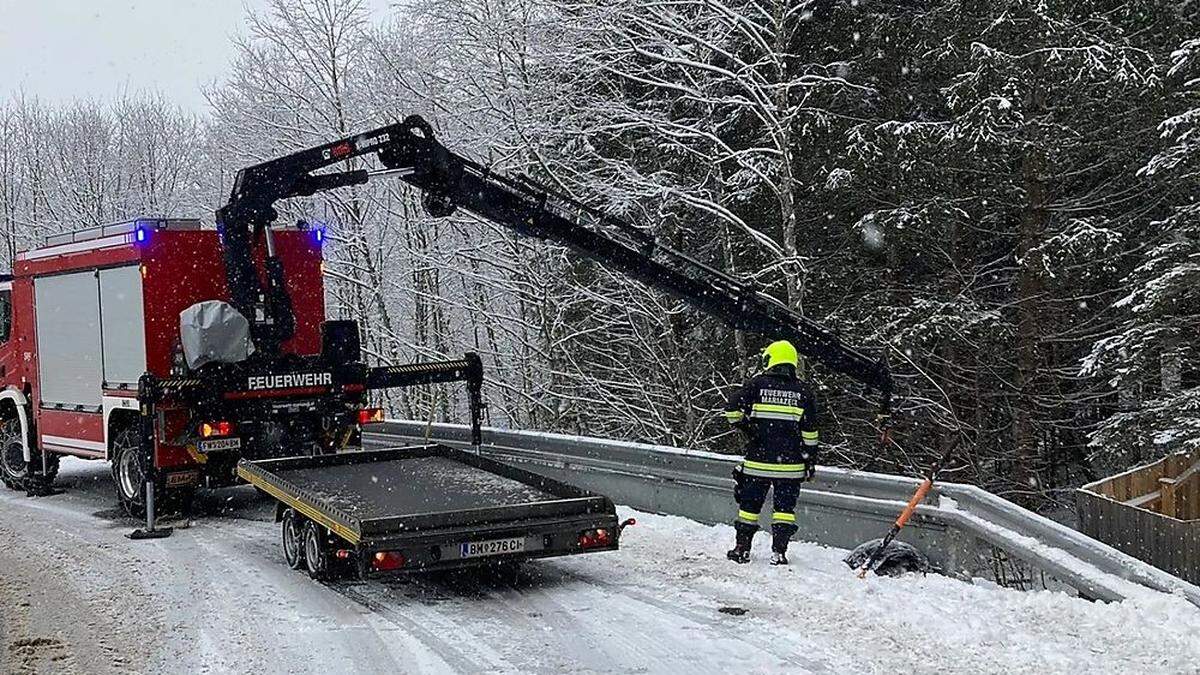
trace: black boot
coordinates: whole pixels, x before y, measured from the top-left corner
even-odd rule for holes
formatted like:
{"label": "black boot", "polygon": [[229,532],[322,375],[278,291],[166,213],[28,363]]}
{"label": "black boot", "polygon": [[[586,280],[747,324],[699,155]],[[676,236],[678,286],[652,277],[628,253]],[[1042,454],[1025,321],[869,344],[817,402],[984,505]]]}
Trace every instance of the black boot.
{"label": "black boot", "polygon": [[772,529],[772,557],[770,563],[772,565],[788,565],[786,554],[791,538],[797,530],[797,526],[786,523],[774,523]]}
{"label": "black boot", "polygon": [[727,552],[727,558],[740,564],[744,564],[750,562],[750,554],[753,538],[758,529],[756,525],[740,522],[735,522],[736,540],[735,547]]}

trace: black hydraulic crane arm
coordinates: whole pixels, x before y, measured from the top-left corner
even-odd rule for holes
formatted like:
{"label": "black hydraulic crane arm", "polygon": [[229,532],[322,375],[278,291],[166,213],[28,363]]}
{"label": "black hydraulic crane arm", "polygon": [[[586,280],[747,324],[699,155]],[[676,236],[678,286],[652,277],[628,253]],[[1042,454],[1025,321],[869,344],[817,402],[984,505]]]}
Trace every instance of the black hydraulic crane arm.
{"label": "black hydraulic crane arm", "polygon": [[[736,328],[792,341],[804,355],[879,392],[886,412],[894,384],[886,365],[846,345],[829,330],[795,312],[757,288],[663,244],[647,231],[524,178],[513,179],[493,173],[490,169],[449,150],[436,140],[429,124],[417,115],[398,123],[244,169],[238,175],[229,204],[217,213],[223,231],[231,295],[243,313],[257,302],[266,309],[265,325],[288,325],[290,318],[271,315],[274,310],[291,310],[285,299],[271,300],[271,293],[282,291],[282,270],[275,290],[260,291],[248,249],[255,232],[266,228],[275,217],[274,201],[367,181],[373,175],[393,174],[421,191],[424,205],[432,216],[448,216],[460,207],[521,234],[552,241],[680,299]],[[376,154],[386,171],[355,170],[318,174],[312,172],[365,154]],[[276,284],[268,267],[268,286]]]}

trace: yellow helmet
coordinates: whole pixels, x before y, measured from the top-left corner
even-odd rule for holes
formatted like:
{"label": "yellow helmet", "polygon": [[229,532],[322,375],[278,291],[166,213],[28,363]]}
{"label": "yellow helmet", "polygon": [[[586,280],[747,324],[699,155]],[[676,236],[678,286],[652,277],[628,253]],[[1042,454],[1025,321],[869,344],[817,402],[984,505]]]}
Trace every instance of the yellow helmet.
{"label": "yellow helmet", "polygon": [[769,369],[775,366],[785,364],[798,368],[798,354],[796,349],[791,342],[785,340],[781,340],[772,343],[765,348],[762,353],[762,360],[764,369]]}

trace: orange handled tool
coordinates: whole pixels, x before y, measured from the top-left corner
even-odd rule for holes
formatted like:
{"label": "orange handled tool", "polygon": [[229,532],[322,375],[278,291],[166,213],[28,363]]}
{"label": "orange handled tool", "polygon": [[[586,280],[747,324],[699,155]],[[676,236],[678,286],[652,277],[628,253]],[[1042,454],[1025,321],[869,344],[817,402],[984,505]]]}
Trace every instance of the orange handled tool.
{"label": "orange handled tool", "polygon": [[942,466],[949,461],[952,453],[957,446],[957,440],[948,447],[948,448],[942,457],[931,468],[928,475],[919,485],[917,489],[902,511],[881,543],[872,553],[859,572],[858,577],[864,579],[866,574],[883,555],[887,548],[907,523],[915,512],[918,505],[924,500],[931,490],[935,479]]}

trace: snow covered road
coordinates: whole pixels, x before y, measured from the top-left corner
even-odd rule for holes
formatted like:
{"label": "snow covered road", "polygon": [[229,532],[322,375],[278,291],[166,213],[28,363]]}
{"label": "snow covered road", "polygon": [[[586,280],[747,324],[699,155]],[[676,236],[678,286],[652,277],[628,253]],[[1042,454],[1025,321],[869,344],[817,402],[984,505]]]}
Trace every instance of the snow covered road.
{"label": "snow covered road", "polygon": [[754,564],[738,567],[722,559],[732,530],[635,512],[639,525],[627,531],[622,551],[494,569],[360,583],[319,584],[283,566],[270,504],[247,487],[202,496],[203,517],[165,541],[131,542],[123,537],[134,524],[115,513],[107,464],[66,460],[62,478],[73,486],[66,494],[34,500],[9,491],[0,494],[0,671],[33,672],[640,672],[989,672],[1200,673],[1200,611],[1180,599],[1149,593],[1116,605],[1095,604],[1057,594],[1008,591],[932,576],[858,581],[840,561],[843,551],[798,544],[790,568],[768,568],[760,550]]}

